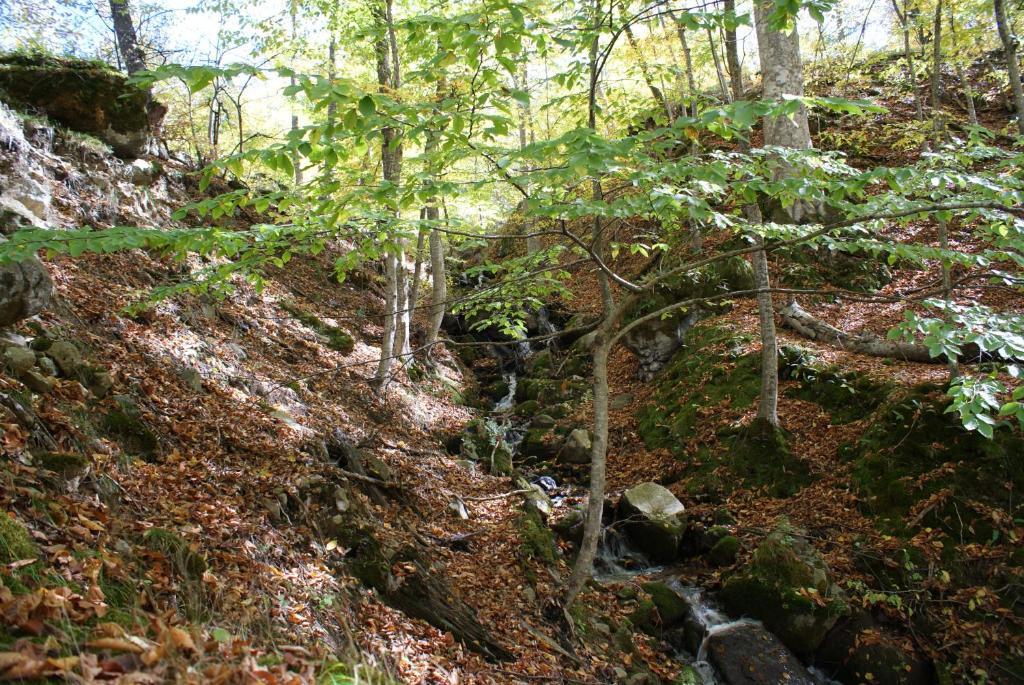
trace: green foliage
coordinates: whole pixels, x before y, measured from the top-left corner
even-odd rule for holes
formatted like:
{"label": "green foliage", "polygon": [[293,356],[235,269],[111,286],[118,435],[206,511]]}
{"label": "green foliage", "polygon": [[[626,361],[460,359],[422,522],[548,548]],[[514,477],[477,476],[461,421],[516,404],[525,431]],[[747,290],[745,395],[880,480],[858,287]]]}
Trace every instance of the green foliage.
{"label": "green foliage", "polygon": [[9,563],[38,557],[39,551],[26,528],[16,518],[5,512],[0,512],[0,563],[8,564]]}

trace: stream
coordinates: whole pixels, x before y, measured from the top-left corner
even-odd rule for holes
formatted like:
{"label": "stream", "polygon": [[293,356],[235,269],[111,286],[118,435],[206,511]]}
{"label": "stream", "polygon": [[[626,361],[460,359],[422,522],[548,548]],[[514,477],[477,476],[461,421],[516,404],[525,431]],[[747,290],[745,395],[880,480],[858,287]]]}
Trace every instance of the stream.
{"label": "stream", "polygon": [[[723,655],[712,656],[710,645],[717,636],[746,631],[760,639],[774,639],[759,621],[748,618],[733,619],[720,609],[714,597],[702,588],[684,583],[685,568],[681,566],[660,566],[652,563],[630,544],[629,539],[615,524],[605,526],[595,563],[595,581],[604,584],[638,583],[653,580],[662,581],[685,602],[688,608],[681,624],[677,623],[665,636],[679,662],[692,668],[702,685],[734,685],[771,682],[764,673],[741,674],[740,678],[726,676],[722,670],[729,671],[730,664],[723,663]],[[494,404],[489,414],[515,459],[520,455],[519,449],[533,416],[516,417],[514,412],[520,373],[534,352],[529,342],[522,341],[512,345],[487,345],[488,353],[496,361],[507,390]],[[782,666],[786,681],[794,684],[841,685],[813,667],[804,668],[787,649],[785,661],[796,667],[788,671]],[[560,487],[547,473],[526,473],[529,480],[542,486],[556,504],[568,495],[586,495],[582,487],[564,484]],[[538,315],[538,328],[545,334],[557,331],[544,309]],[[730,652],[725,661],[742,663],[748,671],[750,652],[741,652],[734,657]],[[757,654],[757,644],[753,653],[763,658],[774,649],[786,649],[779,644],[762,648],[763,654]]]}

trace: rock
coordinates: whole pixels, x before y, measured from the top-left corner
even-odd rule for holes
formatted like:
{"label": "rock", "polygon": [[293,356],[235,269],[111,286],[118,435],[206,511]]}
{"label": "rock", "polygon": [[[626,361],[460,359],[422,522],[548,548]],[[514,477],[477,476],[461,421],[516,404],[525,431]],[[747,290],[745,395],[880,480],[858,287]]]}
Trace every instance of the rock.
{"label": "rock", "polygon": [[609,402],[609,408],[612,410],[619,410],[627,407],[634,402],[634,395],[628,393],[613,396]]}
{"label": "rock", "polygon": [[550,459],[557,455],[558,451],[558,446],[549,430],[544,428],[530,428],[525,434],[519,446],[520,451],[524,457],[541,459],[542,460]]}
{"label": "rock", "polygon": [[554,521],[550,525],[551,529],[562,539],[578,545],[582,541],[584,523],[586,518],[585,512],[578,508],[572,510],[565,515]]}
{"label": "rock", "polygon": [[[53,285],[45,265],[35,257],[29,257],[21,261],[0,263],[0,329],[10,326],[21,320],[39,313],[49,305],[52,295]],[[7,240],[1,236],[0,240]]]}
{"label": "rock", "polygon": [[558,455],[558,459],[564,463],[575,464],[585,464],[590,462],[592,444],[589,432],[586,429],[578,428],[571,431],[569,435],[566,439]]}
{"label": "rock", "polygon": [[710,633],[707,644],[709,661],[716,667],[727,685],[778,685],[782,683],[789,685],[815,685],[816,681],[798,659],[773,635],[761,625],[754,623],[737,623]]}
{"label": "rock", "polygon": [[0,234],[8,236],[21,229],[32,228],[45,228],[45,223],[20,200],[5,194],[0,197]]}
{"label": "rock", "polygon": [[102,426],[111,436],[118,440],[124,450],[130,454],[138,454],[148,459],[154,456],[159,446],[159,439],[146,423],[136,402],[130,395],[114,395],[115,407],[106,414],[102,421]]}
{"label": "rock", "polygon": [[36,357],[33,351],[25,347],[9,346],[3,352],[3,359],[6,367],[16,378],[36,365]]}
{"label": "rock", "polygon": [[192,368],[184,368],[179,371],[179,376],[189,389],[196,394],[205,394],[205,390],[203,384],[203,377],[198,371]]}
{"label": "rock", "polygon": [[447,508],[458,518],[465,520],[469,518],[469,513],[464,503],[461,499],[455,498],[450,501]]}
{"label": "rock", "polygon": [[107,370],[100,367],[86,367],[82,369],[81,375],[86,386],[94,396],[101,399],[107,396],[113,388],[114,382],[112,376]]}
{"label": "rock", "polygon": [[21,106],[45,113],[49,118],[73,130],[94,135],[107,143],[121,156],[134,158],[143,155],[150,146],[152,129],[159,125],[167,108],[151,101],[145,90],[129,83],[123,74],[94,62],[38,55],[11,53],[0,58],[0,87],[12,101]]}
{"label": "rock", "polygon": [[691,666],[687,665],[682,668],[680,672],[673,681],[671,685],[704,685],[704,679],[696,669]]}
{"label": "rock", "polygon": [[34,369],[30,369],[22,374],[20,379],[25,386],[34,393],[42,395],[51,392],[55,386],[56,380],[52,377],[48,377]]}
{"label": "rock", "polygon": [[734,536],[728,535],[718,540],[708,553],[708,559],[713,566],[728,566],[735,563],[740,547],[740,541]]}
{"label": "rock", "polygon": [[163,171],[162,167],[158,163],[142,159],[137,159],[127,166],[126,173],[129,180],[133,185],[142,186],[150,186],[159,178]]}
{"label": "rock", "polygon": [[649,380],[670,361],[678,349],[682,346],[686,330],[692,322],[689,316],[680,321],[673,319],[656,319],[639,325],[627,333],[623,338],[623,344],[639,358],[639,375],[644,381]]}
{"label": "rock", "polygon": [[924,685],[935,682],[933,666],[928,660],[911,650],[906,650],[896,638],[879,628],[870,613],[861,611],[848,618],[841,619],[825,638],[816,655],[815,664],[829,676],[844,682],[870,682],[874,685]]}
{"label": "rock", "polygon": [[649,594],[660,616],[662,626],[669,627],[678,623],[690,612],[690,606],[685,597],[663,581],[651,581],[643,584],[642,589]]}
{"label": "rock", "polygon": [[41,452],[33,455],[33,463],[37,466],[60,475],[69,480],[79,477],[85,473],[91,464],[89,460],[83,455],[75,453],[51,452]]}
{"label": "rock", "polygon": [[555,426],[556,420],[552,416],[545,414],[539,414],[534,416],[530,423],[530,428],[541,429],[550,429]]}
{"label": "rock", "polygon": [[47,356],[53,360],[62,375],[66,377],[72,377],[82,364],[82,357],[81,353],[75,345],[68,341],[60,340],[53,343],[46,352]]}
{"label": "rock", "polygon": [[[826,564],[810,544],[783,523],[758,546],[749,565],[727,579],[719,597],[733,615],[746,615],[759,619],[791,649],[799,655],[806,657],[812,654],[841,615],[847,610],[840,590],[832,581]],[[817,602],[807,595],[817,595]]]}
{"label": "rock", "polygon": [[48,357],[44,356],[37,359],[37,366],[42,374],[48,377],[54,377],[59,373],[55,363]]}
{"label": "rock", "polygon": [[662,486],[652,482],[645,482],[627,490],[623,495],[619,505],[621,517],[626,520],[625,530],[636,547],[653,561],[662,563],[677,559],[680,540],[686,528],[685,508],[671,492]]}
{"label": "rock", "polygon": [[462,457],[484,464],[489,472],[496,475],[510,475],[513,469],[511,448],[499,433],[494,424],[483,419],[474,419],[468,423],[464,431],[460,451]]}
{"label": "rock", "polygon": [[547,520],[553,510],[552,503],[542,487],[535,484],[529,486],[529,491],[524,494],[524,509],[528,512],[535,512],[540,516],[542,520]]}

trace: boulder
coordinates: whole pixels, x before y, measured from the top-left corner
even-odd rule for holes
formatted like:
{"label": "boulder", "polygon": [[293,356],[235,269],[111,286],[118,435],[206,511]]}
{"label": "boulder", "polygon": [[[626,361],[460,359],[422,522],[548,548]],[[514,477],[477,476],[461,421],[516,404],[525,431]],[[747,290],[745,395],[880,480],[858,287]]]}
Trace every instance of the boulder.
{"label": "boulder", "polygon": [[158,126],[167,108],[151,101],[148,92],[130,83],[124,75],[98,62],[21,53],[4,55],[0,60],[0,87],[14,104],[44,113],[51,119],[70,129],[93,135],[110,145],[119,156],[134,158],[144,154],[150,145],[152,130]]}
{"label": "boulder", "polygon": [[[0,262],[0,328],[10,326],[21,320],[39,313],[49,305],[53,290],[53,285],[45,265],[37,258],[31,257],[17,262]],[[0,241],[7,239],[0,237]]]}
{"label": "boulder", "polygon": [[728,566],[735,563],[740,547],[740,543],[738,538],[732,535],[726,535],[717,541],[708,552],[708,559],[711,564],[715,566]]}
{"label": "boulder", "polygon": [[483,464],[490,473],[497,475],[510,475],[513,469],[513,456],[509,445],[499,433],[498,428],[494,424],[483,419],[474,419],[467,424],[463,433],[460,450],[460,455],[464,458]]}
{"label": "boulder", "polygon": [[69,341],[59,340],[52,344],[46,353],[54,362],[63,376],[68,377],[73,376],[81,366],[82,362],[82,357],[81,353],[75,345]]}
{"label": "boulder", "polygon": [[53,390],[56,383],[54,378],[43,374],[35,369],[30,369],[22,374],[20,379],[25,386],[31,391],[37,394],[46,394]]}
{"label": "boulder", "polygon": [[557,442],[554,442],[554,437],[548,429],[540,428],[530,428],[525,434],[519,446],[522,455],[527,458],[535,458],[544,460],[552,458],[558,453],[559,449]]}
{"label": "boulder", "polygon": [[565,463],[574,464],[585,464],[590,462],[592,444],[590,435],[588,431],[582,428],[578,428],[571,431],[567,437],[558,455],[559,460]]}
{"label": "boulder", "polygon": [[36,363],[36,357],[34,352],[28,348],[12,345],[3,350],[3,362],[7,369],[16,377],[20,376],[25,372],[34,367]]}
{"label": "boulder", "polygon": [[715,666],[727,685],[777,685],[781,683],[788,685],[815,685],[816,681],[794,654],[787,649],[777,638],[760,624],[739,622],[711,631],[707,641],[708,660]]}
{"label": "boulder", "polygon": [[841,590],[834,584],[826,564],[810,543],[786,524],[782,524],[758,546],[749,565],[727,579],[719,598],[733,615],[745,615],[759,619],[792,650],[803,657],[808,657],[816,650],[837,620],[847,609]]}
{"label": "boulder", "polygon": [[682,621],[690,612],[690,605],[684,596],[668,584],[662,581],[650,581],[642,584],[642,589],[649,594],[658,612],[663,627],[669,627]]}
{"label": "boulder", "polygon": [[685,506],[665,487],[652,482],[644,482],[626,491],[623,495],[619,505],[620,515],[626,522],[626,531],[634,545],[653,561],[661,563],[669,562],[677,558],[679,544],[686,527]]}
{"label": "boulder", "polygon": [[923,685],[934,682],[934,668],[930,662],[877,625],[872,616],[867,612],[860,611],[847,618],[841,619],[827,636],[816,654],[815,664],[827,675],[842,682],[871,682],[877,685]]}

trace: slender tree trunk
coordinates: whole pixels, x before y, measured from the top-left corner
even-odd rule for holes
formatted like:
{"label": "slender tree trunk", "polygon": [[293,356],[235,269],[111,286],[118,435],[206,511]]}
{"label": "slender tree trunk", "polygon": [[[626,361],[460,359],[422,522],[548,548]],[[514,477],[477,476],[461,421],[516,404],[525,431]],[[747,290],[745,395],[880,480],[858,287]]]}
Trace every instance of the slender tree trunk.
{"label": "slender tree trunk", "polygon": [[[732,93],[735,100],[743,100],[743,88],[742,71],[739,56],[736,28],[724,28],[724,43]],[[735,19],[735,0],[724,0],[724,7],[730,21]]]}
{"label": "slender tree trunk", "polygon": [[935,11],[933,33],[933,53],[931,83],[931,100],[933,123],[933,141],[936,146],[940,145],[944,130],[944,118],[941,108],[941,76],[942,54],[941,40],[942,24],[942,0],[938,0]]}
{"label": "slender tree trunk", "polygon": [[708,25],[706,32],[712,56],[721,95],[724,102],[731,102],[732,98],[725,76],[718,50],[716,46],[712,29]]}
{"label": "slender tree trunk", "polygon": [[[969,122],[973,126],[977,126],[978,122],[976,109],[974,99],[975,96],[972,84],[968,79],[962,62],[958,59],[954,59],[957,78],[961,84],[966,104]],[[948,6],[950,32],[952,40],[952,44],[956,45],[956,21],[952,4]]]}
{"label": "slender tree trunk", "polygon": [[905,4],[902,11],[897,0],[891,0],[894,11],[901,26],[903,40],[904,54],[907,70],[907,76],[913,95],[915,106],[915,116],[918,121],[924,121],[923,105],[917,83],[913,52],[911,47],[910,36],[911,31],[910,22],[910,12],[909,5]]}
{"label": "slender tree trunk", "polygon": [[[750,254],[754,269],[755,287],[760,291],[757,296],[761,345],[761,382],[760,399],[757,416],[773,426],[779,426],[778,409],[778,347],[772,294],[768,291],[770,287],[769,268],[762,235],[755,235],[755,244],[762,249]],[[761,223],[762,219],[759,207],[754,203],[746,207],[747,218],[750,223]]]}
{"label": "slender tree trunk", "polygon": [[[775,4],[775,0],[754,0],[755,23],[761,66],[765,100],[780,101],[785,96],[804,96],[802,65],[800,53],[799,35],[795,27],[789,32],[777,31],[768,26],[768,18]],[[811,148],[811,141],[806,108],[802,106],[793,116],[767,117],[764,122],[764,144],[797,149]]]}
{"label": "slender tree trunk", "polygon": [[[602,270],[598,274],[602,296],[603,321],[596,333],[591,350],[593,365],[593,405],[594,421],[591,442],[591,459],[587,511],[582,541],[566,589],[564,607],[570,607],[591,574],[601,534],[607,452],[608,426],[608,381],[607,366],[616,318],[616,309],[607,275]],[[597,61],[600,32],[596,31],[590,50],[590,80],[588,96],[588,125],[596,130],[596,97],[598,81]],[[600,217],[595,215],[592,228],[592,248],[600,255],[604,242]],[[602,198],[600,180],[595,178],[591,188],[594,201]],[[596,25],[600,26],[601,0],[595,0],[593,10]]]}
{"label": "slender tree trunk", "polygon": [[[432,345],[437,339],[442,324],[446,306],[447,294],[446,271],[444,248],[440,231],[435,228],[430,231],[429,242],[432,284],[430,317],[425,341],[425,345]],[[437,205],[435,204],[427,207],[427,220],[436,222],[439,218]],[[428,347],[428,356],[433,348]]]}
{"label": "slender tree trunk", "polygon": [[1018,129],[1021,135],[1024,135],[1024,91],[1022,87],[1017,52],[1018,45],[1016,36],[1012,32],[1012,25],[1007,17],[1005,7],[1005,0],[994,0],[994,13],[998,32],[1003,46],[1008,74],[1013,100]]}
{"label": "slender tree trunk", "polygon": [[[328,49],[328,71],[327,76],[329,82],[333,83],[336,77],[337,47],[337,39],[332,25],[332,31]],[[329,103],[327,109],[327,120],[329,124],[334,124],[337,113],[337,103],[332,99]]]}
{"label": "slender tree trunk", "polygon": [[[407,307],[409,311],[410,320],[414,315],[418,305],[420,283],[421,283],[427,236],[429,231],[425,226],[421,226],[418,230],[413,273]],[[420,213],[420,220],[426,219],[426,208],[424,207]]]}
{"label": "slender tree trunk", "polygon": [[[297,0],[292,0],[290,4],[290,15],[292,44],[297,46],[297,23],[296,19],[297,11]],[[294,152],[292,156],[294,172],[294,181],[296,186],[302,185],[303,175],[301,165],[301,159],[298,152]],[[296,131],[299,127],[299,123],[298,114],[295,108],[295,103],[293,99],[290,126],[291,131]],[[293,74],[290,78],[290,85],[293,89],[296,84],[296,79]],[[295,60],[296,52],[293,52],[292,57],[293,61]]]}
{"label": "slender tree trunk", "polygon": [[144,56],[138,42],[136,31],[132,19],[128,0],[109,0],[118,52],[127,72],[131,74],[144,70],[145,66]]}
{"label": "slender tree trunk", "polygon": [[636,55],[643,78],[655,101],[667,115],[670,122],[672,118],[671,110],[663,93],[659,87],[655,84],[649,65],[638,45],[633,32],[630,26],[626,24],[624,32],[631,47]]}
{"label": "slender tree trunk", "polygon": [[686,75],[689,101],[689,107],[683,109],[691,116],[696,117],[698,113],[697,93],[697,89],[692,61],[692,55],[686,35],[686,29],[673,10],[669,9],[668,12],[676,27],[678,37],[683,52],[684,60],[684,66]]}
{"label": "slender tree trunk", "polygon": [[[408,343],[408,296],[402,242],[398,239],[395,247],[385,258],[386,285],[384,338],[381,347],[381,355],[373,384],[375,389],[380,393],[389,378],[392,364],[392,356],[405,354]],[[379,88],[381,92],[395,94],[400,84],[399,66],[395,60],[397,52],[394,42],[393,20],[391,9],[391,0],[374,0],[371,7],[377,30],[374,47],[376,57]],[[381,155],[383,180],[397,187],[401,184],[402,146],[397,140],[397,132],[392,126],[385,126],[382,130]],[[397,221],[398,211],[397,205],[393,210]]]}

